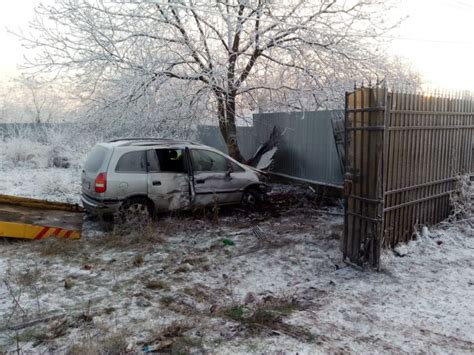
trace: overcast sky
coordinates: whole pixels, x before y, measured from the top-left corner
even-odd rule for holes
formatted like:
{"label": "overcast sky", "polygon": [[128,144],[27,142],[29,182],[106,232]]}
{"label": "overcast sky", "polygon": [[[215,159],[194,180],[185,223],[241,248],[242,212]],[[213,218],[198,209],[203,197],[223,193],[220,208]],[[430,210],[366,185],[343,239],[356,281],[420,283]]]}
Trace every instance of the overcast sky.
{"label": "overcast sky", "polygon": [[[393,53],[402,56],[412,63],[413,67],[421,73],[424,79],[430,86],[457,89],[468,89],[474,91],[474,72],[473,68],[474,50],[474,0],[400,0],[400,15],[410,16],[395,33],[385,39],[389,44],[389,50]],[[7,32],[6,28],[15,29],[26,26],[32,18],[34,13],[33,8],[37,0],[0,1],[0,42],[2,46],[0,58],[0,78],[12,77],[18,74],[17,65],[21,63],[24,53],[16,38]]]}

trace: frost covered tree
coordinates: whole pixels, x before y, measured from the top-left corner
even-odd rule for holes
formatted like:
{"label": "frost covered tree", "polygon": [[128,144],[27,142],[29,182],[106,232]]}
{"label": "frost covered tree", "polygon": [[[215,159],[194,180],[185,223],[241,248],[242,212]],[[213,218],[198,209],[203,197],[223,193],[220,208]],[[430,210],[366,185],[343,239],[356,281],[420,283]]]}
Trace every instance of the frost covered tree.
{"label": "frost covered tree", "polygon": [[205,101],[196,99],[195,87],[182,81],[155,81],[146,87],[140,89],[140,94],[130,98],[130,93],[134,93],[133,83],[141,82],[132,74],[120,73],[96,89],[95,94],[90,98],[79,97],[82,103],[76,113],[80,119],[78,123],[84,130],[102,140],[126,136],[142,137],[147,136],[162,136],[185,139],[192,138],[196,132],[197,125],[202,122],[201,117],[205,117],[210,113]]}
{"label": "frost covered tree", "polygon": [[181,81],[193,92],[193,102],[202,101],[214,114],[231,155],[238,160],[243,160],[235,137],[239,111],[244,107],[251,107],[257,96],[265,96],[268,100],[303,97],[307,100],[318,100],[316,92],[335,79],[348,77],[359,68],[367,68],[379,54],[377,39],[393,25],[387,23],[388,4],[386,0],[156,0],[143,1],[130,0],[57,0],[52,6],[42,5],[37,8],[37,18],[32,24],[32,34],[23,35],[26,45],[36,50],[29,64],[43,73],[53,73],[81,84],[81,92],[88,96],[98,91],[100,86],[116,78],[119,72],[131,80],[119,87],[124,89],[119,95],[121,102],[134,103],[152,87],[157,96],[163,95],[163,90],[170,81]]}
{"label": "frost covered tree", "polygon": [[0,122],[20,123],[48,123],[61,121],[67,118],[69,114],[68,110],[71,108],[66,97],[57,85],[38,81],[34,78],[30,77],[21,76],[9,81],[0,81]]}

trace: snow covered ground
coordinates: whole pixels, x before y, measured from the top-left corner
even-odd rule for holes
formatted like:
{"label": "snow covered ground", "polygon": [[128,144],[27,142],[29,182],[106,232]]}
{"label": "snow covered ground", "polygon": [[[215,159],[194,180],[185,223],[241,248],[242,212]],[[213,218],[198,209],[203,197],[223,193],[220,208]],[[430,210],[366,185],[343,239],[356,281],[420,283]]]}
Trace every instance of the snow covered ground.
{"label": "snow covered ground", "polygon": [[[0,140],[0,194],[12,195],[73,203],[80,203],[80,183],[82,166],[85,158],[85,153],[73,153],[64,145],[48,143],[43,144],[30,140],[18,138],[5,142]],[[68,165],[68,169],[55,166],[55,159],[60,161],[64,158]]]}
{"label": "snow covered ground", "polygon": [[[126,232],[118,230],[108,232],[97,222],[85,220],[83,238],[77,241],[61,240],[24,241],[0,240],[0,351],[13,351],[89,353],[126,350],[134,352],[157,350],[179,353],[194,351],[213,353],[294,353],[307,354],[332,352],[383,353],[388,352],[473,353],[474,346],[474,218],[425,229],[418,239],[396,250],[384,252],[381,272],[357,270],[342,263],[338,247],[342,229],[341,211],[338,207],[319,205],[309,189],[278,186],[271,197],[272,204],[264,212],[249,214],[238,209],[222,209],[217,222],[211,212],[164,216],[154,225]],[[66,169],[2,164],[0,171],[0,193],[73,201],[77,201],[79,186],[79,166]]]}

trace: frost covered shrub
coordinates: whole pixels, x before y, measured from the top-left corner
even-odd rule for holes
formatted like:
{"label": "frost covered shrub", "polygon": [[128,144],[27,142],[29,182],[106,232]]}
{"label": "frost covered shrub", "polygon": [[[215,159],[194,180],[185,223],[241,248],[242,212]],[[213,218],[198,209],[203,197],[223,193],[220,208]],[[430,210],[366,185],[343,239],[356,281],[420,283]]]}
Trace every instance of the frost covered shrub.
{"label": "frost covered shrub", "polygon": [[38,142],[33,141],[23,138],[12,138],[0,143],[1,159],[3,163],[6,167],[25,167],[38,168],[47,167],[50,154],[51,154],[51,148]]}
{"label": "frost covered shrub", "polygon": [[471,205],[472,201],[472,196],[474,192],[474,187],[471,182],[468,175],[463,176],[458,176],[456,179],[456,186],[455,191],[450,196],[450,202],[452,209],[451,215],[449,216],[448,220],[451,221],[462,219],[468,217],[472,213],[472,209]]}
{"label": "frost covered shrub", "polygon": [[88,137],[91,137],[86,132],[71,124],[57,124],[59,125],[42,126],[35,130],[30,128],[23,130],[18,130],[0,140],[0,165],[4,168],[20,167],[37,168],[50,168],[48,167],[63,168],[78,167],[82,166],[87,152],[95,142],[90,143]]}

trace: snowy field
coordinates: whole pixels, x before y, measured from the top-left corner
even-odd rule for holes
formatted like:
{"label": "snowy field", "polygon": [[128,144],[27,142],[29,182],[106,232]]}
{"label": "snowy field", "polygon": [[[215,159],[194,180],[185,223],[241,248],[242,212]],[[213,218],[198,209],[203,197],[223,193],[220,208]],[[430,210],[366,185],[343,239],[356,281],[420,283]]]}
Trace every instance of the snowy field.
{"label": "snowy field", "polygon": [[[342,263],[338,247],[342,231],[342,212],[340,207],[320,204],[309,189],[277,186],[271,196],[271,204],[264,212],[249,214],[239,209],[222,209],[218,218],[210,212],[162,216],[156,224],[125,232],[118,230],[108,232],[97,222],[85,220],[83,239],[77,241],[63,240],[22,241],[0,240],[0,351],[31,352],[91,353],[156,351],[178,353],[292,353],[307,354],[332,352],[379,353],[473,353],[474,346],[474,218],[424,229],[417,240],[396,250],[384,252],[381,272],[357,270]],[[47,163],[28,162],[14,165],[4,154],[0,169],[0,193],[78,202],[80,166],[77,162],[67,169],[49,167]],[[262,230],[259,238],[253,230],[258,226]]]}

